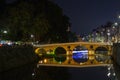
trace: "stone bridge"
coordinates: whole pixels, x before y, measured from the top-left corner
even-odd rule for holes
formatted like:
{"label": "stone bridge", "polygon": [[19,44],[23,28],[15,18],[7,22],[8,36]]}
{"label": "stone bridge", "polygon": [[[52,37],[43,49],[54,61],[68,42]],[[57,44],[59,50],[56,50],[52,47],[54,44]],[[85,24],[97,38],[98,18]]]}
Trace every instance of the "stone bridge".
{"label": "stone bridge", "polygon": [[[111,61],[109,58],[111,58],[107,56],[110,56],[112,53],[112,45],[111,45],[107,43],[103,43],[87,42],[73,42],[71,43],[64,43],[48,44],[38,45],[34,45],[35,49],[35,53],[39,55],[40,56],[45,54],[52,55],[66,55],[66,60],[63,61],[62,64],[69,64],[67,63],[74,64],[80,64],[84,62],[82,62],[76,61],[75,58],[77,58],[73,55],[76,55],[75,53],[82,53],[77,56],[79,56],[80,59],[81,55],[82,54],[82,56],[83,58],[88,59],[83,63],[86,64],[98,64],[103,63],[107,64],[112,62]],[[51,61],[50,61],[46,59],[47,60],[43,60],[44,63],[51,63]],[[60,61],[58,61],[54,59],[53,59],[52,63],[57,63]],[[87,56],[87,57],[84,56],[88,55]]]}

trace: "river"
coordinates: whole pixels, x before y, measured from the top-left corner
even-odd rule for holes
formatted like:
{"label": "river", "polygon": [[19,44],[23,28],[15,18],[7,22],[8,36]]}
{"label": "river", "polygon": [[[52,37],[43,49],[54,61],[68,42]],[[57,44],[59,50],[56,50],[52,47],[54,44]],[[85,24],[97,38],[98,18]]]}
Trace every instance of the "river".
{"label": "river", "polygon": [[[81,63],[89,64],[89,60],[90,58],[91,60],[90,65],[97,61],[93,61],[94,58],[87,57],[89,56],[87,55],[85,51],[85,53],[78,51],[80,52],[76,52],[71,56],[63,56],[57,55],[59,56],[49,57],[47,55],[47,59],[46,57],[40,57],[40,58],[39,62],[37,63],[30,63],[23,66],[21,66],[11,69],[5,71],[0,73],[0,80],[114,80],[115,76],[112,74],[115,73],[110,71],[114,71],[110,68],[109,70],[108,66],[94,67],[96,66],[92,67],[74,67],[70,66],[72,67],[56,66],[47,66],[41,65],[42,66],[37,66],[38,63],[41,64],[39,63],[45,64],[43,63],[47,64],[47,62],[52,63],[56,63],[61,64],[65,62],[67,62],[67,64],[74,65],[74,63],[78,63],[77,65]],[[97,60],[99,62],[105,62],[108,58],[105,57],[100,55],[95,56],[95,58]],[[54,61],[56,62],[53,62]]]}
{"label": "river", "polygon": [[102,66],[104,67],[88,67],[84,68],[74,67],[62,67],[46,66],[41,66],[37,67],[37,64],[29,64],[19,67],[3,72],[0,73],[0,80],[110,80],[108,79],[115,80],[115,79],[111,79],[113,78],[113,77],[109,77],[107,76],[108,72],[108,67]]}

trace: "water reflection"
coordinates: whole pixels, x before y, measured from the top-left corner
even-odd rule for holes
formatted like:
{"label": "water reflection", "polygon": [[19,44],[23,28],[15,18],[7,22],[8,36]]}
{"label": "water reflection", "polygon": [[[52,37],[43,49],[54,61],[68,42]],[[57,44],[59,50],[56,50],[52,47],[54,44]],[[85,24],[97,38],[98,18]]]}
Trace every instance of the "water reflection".
{"label": "water reflection", "polygon": [[[55,67],[45,66],[41,66],[37,67],[35,63],[34,65],[32,64],[27,64],[27,65],[19,67],[19,68],[14,69],[1,73],[0,80],[108,80],[107,73],[107,67],[97,67],[85,68],[81,68],[65,67]],[[94,74],[91,74],[92,73]]]}
{"label": "water reflection", "polygon": [[53,58],[58,62],[64,62],[66,60],[66,56],[60,55],[56,56]]}
{"label": "water reflection", "polygon": [[46,56],[41,56],[39,62],[37,63],[42,64],[58,64],[69,65],[67,64],[72,65],[82,65],[80,66],[85,65],[89,65],[104,64],[110,64],[112,62],[110,58],[110,56],[102,55],[95,55],[89,56],[87,52],[80,52],[78,51],[77,53],[73,53],[73,55],[56,55],[52,56],[48,57],[50,56],[44,57]]}
{"label": "water reflection", "polygon": [[99,54],[96,54],[95,59],[99,62],[105,62],[108,58],[108,56]]}
{"label": "water reflection", "polygon": [[72,54],[73,54],[72,57],[74,61],[78,63],[85,62],[88,60],[88,51],[86,47],[82,46],[77,46],[73,49]]}
{"label": "water reflection", "polygon": [[[101,67],[103,68],[99,67],[89,68],[78,68],[68,67],[70,68],[66,67],[56,67],[44,66],[40,65],[42,66],[37,66],[37,64],[28,64],[24,66],[23,66],[3,72],[0,75],[0,80],[81,80],[79,79],[84,80],[108,80],[107,73],[108,75],[107,71],[108,72],[106,67]],[[40,59],[39,63],[41,63],[48,64],[46,63],[54,64],[52,63],[57,64],[61,63],[60,64],[66,63],[64,64],[80,64],[77,62],[75,62],[75,60],[81,62],[81,61],[83,62],[88,59],[89,59],[90,56],[86,55],[88,53],[77,53],[77,55],[76,54],[75,52],[75,55],[69,56],[63,55],[53,56],[49,56],[45,57],[47,56],[40,57]],[[81,55],[77,58],[75,58],[75,56],[79,55]],[[94,75],[92,74],[90,73],[94,73]],[[75,63],[71,62],[74,61]]]}
{"label": "water reflection", "polygon": [[83,50],[81,51],[73,51],[73,53],[72,57],[75,61],[76,62],[78,63],[85,62],[88,60],[88,51],[87,50]]}
{"label": "water reflection", "polygon": [[108,54],[107,56],[108,52],[107,48],[103,47],[98,47],[97,49],[96,47],[95,54],[95,59],[99,62],[105,62],[107,60],[108,56]]}

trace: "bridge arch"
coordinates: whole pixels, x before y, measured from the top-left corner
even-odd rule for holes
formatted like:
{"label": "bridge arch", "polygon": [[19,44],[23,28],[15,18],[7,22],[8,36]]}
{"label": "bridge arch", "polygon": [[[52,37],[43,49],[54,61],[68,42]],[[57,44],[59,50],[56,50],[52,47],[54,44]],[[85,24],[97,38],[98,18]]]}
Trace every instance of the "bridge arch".
{"label": "bridge arch", "polygon": [[43,48],[37,48],[36,50],[35,48],[35,53],[39,55],[40,56],[44,55],[45,53],[46,55],[46,50]]}
{"label": "bridge arch", "polygon": [[66,50],[62,47],[58,46],[60,47],[56,47],[54,50],[54,54],[57,55],[66,55]]}
{"label": "bridge arch", "polygon": [[75,47],[72,52],[72,57],[75,62],[80,63],[86,62],[88,59],[88,49],[84,46],[75,46]]}
{"label": "bridge arch", "polygon": [[95,57],[96,61],[100,62],[104,62],[108,60],[107,56],[108,56],[109,51],[106,47],[102,46],[100,46],[96,48],[95,51]]}
{"label": "bridge arch", "polygon": [[64,47],[59,46],[55,48],[53,54],[54,52],[55,57],[54,55],[54,60],[59,63],[65,62],[66,60],[66,51]]}
{"label": "bridge arch", "polygon": [[66,60],[66,56],[58,55],[59,56],[54,56],[54,60],[59,63],[64,63]]}

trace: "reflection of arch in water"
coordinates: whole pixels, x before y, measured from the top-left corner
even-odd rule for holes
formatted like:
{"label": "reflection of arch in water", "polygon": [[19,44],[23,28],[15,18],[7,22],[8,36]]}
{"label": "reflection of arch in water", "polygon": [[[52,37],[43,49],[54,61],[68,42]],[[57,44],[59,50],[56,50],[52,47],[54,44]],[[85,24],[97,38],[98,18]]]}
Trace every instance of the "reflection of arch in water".
{"label": "reflection of arch in water", "polygon": [[108,53],[108,49],[104,47],[97,47],[95,50],[95,54],[100,54],[107,55]]}
{"label": "reflection of arch in water", "polygon": [[41,48],[37,48],[35,51],[35,53],[39,55],[40,56],[45,55],[43,54],[47,54],[46,53],[45,49]]}
{"label": "reflection of arch in water", "polygon": [[45,51],[47,52],[45,53],[50,54],[54,54],[52,49],[49,49]]}
{"label": "reflection of arch in water", "polygon": [[62,47],[59,47],[55,48],[54,52],[55,56],[55,58],[54,56],[55,61],[60,62],[64,62],[66,59],[66,50]]}
{"label": "reflection of arch in water", "polygon": [[73,49],[72,53],[73,53],[72,57],[74,61],[78,63],[85,62],[88,60],[88,49],[86,47],[82,46],[77,46]]}
{"label": "reflection of arch in water", "polygon": [[108,50],[107,48],[100,46],[102,47],[97,47],[95,50],[95,59],[99,62],[103,62],[107,60]]}
{"label": "reflection of arch in water", "polygon": [[55,61],[60,62],[60,63],[66,61],[66,56],[60,55],[58,56],[56,56],[54,57]]}

